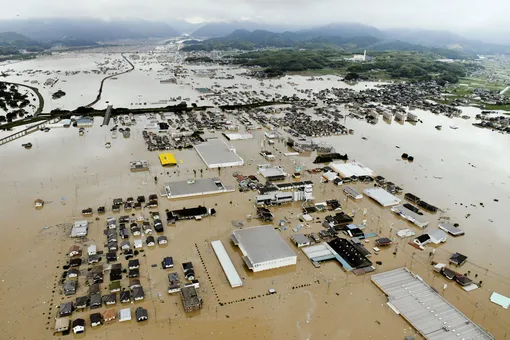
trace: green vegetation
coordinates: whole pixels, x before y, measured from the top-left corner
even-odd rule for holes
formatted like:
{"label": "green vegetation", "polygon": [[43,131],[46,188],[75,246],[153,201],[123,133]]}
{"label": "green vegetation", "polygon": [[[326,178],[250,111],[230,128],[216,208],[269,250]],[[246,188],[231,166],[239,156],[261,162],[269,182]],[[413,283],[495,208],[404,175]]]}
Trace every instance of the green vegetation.
{"label": "green vegetation", "polygon": [[12,32],[4,32],[0,34],[0,56],[13,55],[22,55],[27,52],[31,53],[36,52],[41,52],[50,46],[40,43],[20,34]]}
{"label": "green vegetation", "polygon": [[240,54],[232,57],[232,62],[238,64],[249,67],[256,66],[265,68],[265,72],[270,76],[280,76],[287,72],[297,72],[307,70],[318,70],[326,68],[341,68],[345,67],[347,63],[338,57],[338,53],[330,50],[307,50],[303,51],[299,50],[277,50],[273,51],[259,51]]}
{"label": "green vegetation", "polygon": [[[456,83],[469,72],[481,67],[476,64],[468,62],[447,63],[437,62],[437,55],[429,52],[425,53],[413,52],[382,52],[374,53],[373,61],[358,63],[344,60],[351,56],[332,49],[314,50],[298,50],[284,49],[282,50],[269,50],[249,52],[230,56],[232,62],[248,67],[258,66],[264,68],[267,76],[280,76],[286,73],[293,72],[311,71],[315,74],[328,74],[337,73],[344,74],[347,80],[370,79],[401,79],[421,81],[436,80],[439,84]],[[315,71],[328,71],[318,73]]]}
{"label": "green vegetation", "polygon": [[185,62],[196,63],[210,63],[214,61],[214,60],[209,57],[205,56],[195,57],[190,56],[192,57],[187,57],[185,60]]}

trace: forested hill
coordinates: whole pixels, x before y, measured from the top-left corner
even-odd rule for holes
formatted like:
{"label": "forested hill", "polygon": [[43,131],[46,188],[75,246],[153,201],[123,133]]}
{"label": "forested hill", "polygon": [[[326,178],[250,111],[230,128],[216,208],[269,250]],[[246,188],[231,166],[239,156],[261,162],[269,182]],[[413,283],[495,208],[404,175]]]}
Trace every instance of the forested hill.
{"label": "forested hill", "polygon": [[445,58],[462,59],[469,57],[465,54],[458,51],[440,48],[428,47],[396,40],[388,40],[372,36],[343,37],[341,36],[316,36],[309,32],[304,31],[300,32],[291,32],[277,33],[261,30],[256,30],[252,32],[245,30],[237,30],[226,37],[218,38],[212,38],[201,42],[193,41],[188,43],[183,47],[182,51],[201,51],[224,50],[253,50],[273,47],[278,48],[315,49],[332,48],[339,51],[352,52],[367,50],[374,52],[381,51],[407,51],[432,52]]}

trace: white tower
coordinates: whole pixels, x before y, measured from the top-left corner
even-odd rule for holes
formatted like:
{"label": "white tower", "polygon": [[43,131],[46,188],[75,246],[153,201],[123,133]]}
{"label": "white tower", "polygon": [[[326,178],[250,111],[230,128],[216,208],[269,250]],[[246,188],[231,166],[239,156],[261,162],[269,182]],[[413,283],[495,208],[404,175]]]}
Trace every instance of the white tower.
{"label": "white tower", "polygon": [[363,61],[366,61],[366,50],[364,50]]}

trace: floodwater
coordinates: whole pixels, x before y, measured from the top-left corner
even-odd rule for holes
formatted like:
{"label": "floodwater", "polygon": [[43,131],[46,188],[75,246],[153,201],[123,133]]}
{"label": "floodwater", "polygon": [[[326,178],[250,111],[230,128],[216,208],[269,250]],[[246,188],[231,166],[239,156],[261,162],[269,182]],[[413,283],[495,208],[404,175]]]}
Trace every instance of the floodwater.
{"label": "floodwater", "polygon": [[[338,264],[331,262],[316,268],[292,245],[298,257],[297,266],[253,274],[243,266],[240,253],[229,241],[233,220],[243,221],[246,226],[260,225],[260,221],[252,220],[254,192],[236,193],[172,201],[160,197],[159,211],[202,205],[216,208],[218,215],[198,221],[185,221],[164,229],[170,243],[165,247],[146,248],[141,258],[141,280],[146,292],[146,300],[129,305],[133,310],[140,305],[148,309],[150,319],[146,324],[118,323],[93,329],[89,328],[88,312],[73,314],[72,319],[83,316],[88,324],[84,338],[96,339],[149,338],[168,336],[183,339],[314,339],[327,337],[334,339],[398,339],[416,332],[387,306],[385,297],[370,281],[369,275],[359,277],[344,272]],[[110,210],[112,198],[145,195],[161,191],[152,178],[158,175],[158,183],[191,178],[194,170],[203,169],[203,177],[219,176],[227,185],[235,185],[232,173],[256,174],[256,164],[266,163],[258,153],[264,131],[255,131],[253,140],[231,142],[247,164],[241,168],[208,171],[194,150],[175,152],[180,168],[161,168],[155,152],[147,152],[142,136],[143,121],[132,127],[131,139],[112,139],[108,129],[98,118],[82,137],[75,128],[37,132],[0,147],[0,213],[4,220],[0,227],[5,242],[0,251],[0,302],[3,311],[0,326],[6,339],[54,339],[52,328],[59,303],[73,300],[61,294],[60,278],[68,249],[73,243],[64,224],[81,218],[81,209],[105,206]],[[458,251],[469,256],[469,262],[458,270],[484,282],[480,289],[467,293],[454,283],[434,274],[428,262],[432,247],[420,252],[398,238],[398,253],[393,257],[392,248],[372,256],[372,262],[381,261],[378,272],[406,266],[422,277],[469,317],[502,340],[510,329],[510,312],[488,301],[493,290],[510,297],[510,279],[506,261],[509,257],[506,209],[510,202],[509,136],[471,127],[472,120],[451,119],[425,112],[418,112],[423,123],[412,124],[387,123],[381,119],[376,126],[348,118],[344,125],[355,130],[354,135],[323,138],[340,152],[361,163],[446,212],[433,215],[426,213],[433,231],[440,217],[448,217],[466,231],[466,236],[451,238],[435,250],[434,260],[445,263],[452,252]],[[341,200],[346,212],[355,214],[355,223],[367,220],[367,231],[394,238],[396,229],[411,228],[419,235],[421,231],[366,198],[359,202],[347,201],[340,188],[331,183],[321,184],[320,175],[305,174],[303,179],[315,181],[314,195],[318,201],[335,198]],[[168,89],[168,98],[182,95],[194,100],[192,87],[179,90],[179,85],[160,84],[151,77],[134,71],[106,83],[104,96],[127,107],[139,92],[146,101],[162,99],[160,95]],[[192,260],[195,266],[205,307],[200,312],[184,315],[179,296],[167,294],[167,273],[158,266],[163,256],[173,256],[177,272],[182,275],[180,263]],[[209,244],[216,239],[221,239],[245,283],[242,288],[231,289]],[[280,84],[290,93],[294,87],[286,82],[298,83],[303,89],[339,86],[337,80],[312,81],[293,76],[290,80],[264,81],[266,92]],[[273,209],[276,221],[287,219],[289,228],[280,234],[288,242],[293,227],[299,225],[300,203]],[[286,149],[283,142],[269,147],[287,172],[293,172],[295,165],[305,163],[308,170],[314,158],[282,156]],[[105,217],[125,215],[110,212],[96,220],[97,214],[90,218],[89,236],[84,245],[94,243],[102,250]],[[97,88],[79,74],[73,84],[77,90],[65,105],[82,106],[81,95],[94,98]],[[147,159],[150,163],[150,172],[129,172],[129,161]],[[326,213],[316,213],[316,220],[301,230],[306,233],[319,231]],[[201,86],[210,81],[242,83],[248,79],[220,80],[198,77],[193,81]],[[85,276],[80,275],[78,297],[86,294]],[[37,212],[32,206],[38,197],[46,201],[44,208]],[[414,163],[402,162],[400,155],[405,152],[415,157]],[[30,141],[35,146],[30,150],[22,149],[21,144]],[[266,296],[268,288],[275,288],[278,294]],[[467,107],[464,111],[473,116],[477,110]],[[9,67],[36,68],[18,63]],[[126,86],[125,98],[118,91]],[[436,131],[434,125],[443,125],[442,131]],[[112,142],[112,148],[104,148],[105,142]],[[123,278],[122,285],[126,288],[128,280]],[[366,248],[374,247],[372,238]],[[117,303],[116,310],[125,307]]]}

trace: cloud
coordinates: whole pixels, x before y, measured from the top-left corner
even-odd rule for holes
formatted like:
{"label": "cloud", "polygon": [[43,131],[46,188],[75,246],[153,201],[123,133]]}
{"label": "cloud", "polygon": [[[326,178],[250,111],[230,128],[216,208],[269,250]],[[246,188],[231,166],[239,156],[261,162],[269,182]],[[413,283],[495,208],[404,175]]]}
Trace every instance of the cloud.
{"label": "cloud", "polygon": [[194,22],[222,21],[248,19],[253,19],[270,23],[310,25],[317,25],[340,21],[358,22],[379,27],[414,27],[457,30],[464,29],[501,30],[510,31],[506,13],[510,13],[510,1],[506,0],[436,0],[420,1],[398,0],[366,0],[362,1],[342,0],[190,0],[186,1],[164,0],[92,0],[80,1],[58,0],[24,0],[11,2],[6,6],[2,6],[0,18],[68,17],[125,18],[140,18],[148,20],[162,20],[168,22],[181,18]]}

